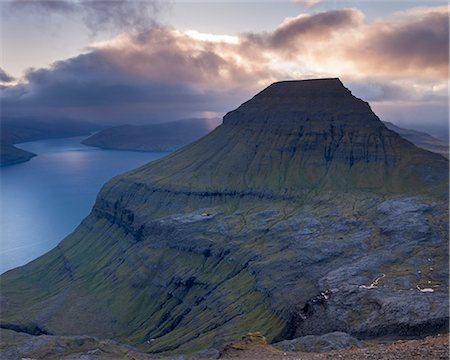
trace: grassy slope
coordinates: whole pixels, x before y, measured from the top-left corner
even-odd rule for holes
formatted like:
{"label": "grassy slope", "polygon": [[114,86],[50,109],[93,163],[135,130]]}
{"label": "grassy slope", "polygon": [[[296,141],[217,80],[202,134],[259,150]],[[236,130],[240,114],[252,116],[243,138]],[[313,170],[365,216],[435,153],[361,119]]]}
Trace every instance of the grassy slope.
{"label": "grassy slope", "polygon": [[[281,331],[282,321],[270,311],[263,294],[255,289],[255,280],[244,268],[238,258],[234,261],[222,253],[224,244],[218,244],[219,253],[211,253],[158,244],[155,240],[136,244],[118,227],[104,220],[90,218],[55,249],[24,268],[7,273],[2,278],[3,298],[14,299],[5,306],[6,313],[23,313],[25,319],[36,318],[40,323],[48,312],[50,316],[49,331],[57,333],[86,333],[87,329],[90,335],[113,337],[129,343],[142,346],[145,350],[172,351],[189,351],[208,346],[215,341],[219,343],[238,337],[244,332],[266,329],[268,337],[273,338]],[[10,319],[3,317],[2,323],[17,322],[15,315]],[[157,342],[151,346],[144,343],[151,338],[158,338]],[[92,234],[103,234],[98,238]],[[42,316],[43,303],[46,308]],[[27,273],[32,268],[33,275]],[[65,296],[58,295],[62,291]],[[62,298],[65,304],[61,306]]]}
{"label": "grassy slope", "polygon": [[[348,159],[340,159],[340,152],[347,153],[346,148],[358,135],[351,138],[330,137],[328,145],[315,149],[307,148],[317,142],[318,135],[313,130],[299,137],[298,133],[288,128],[285,132],[281,129],[275,133],[266,128],[244,127],[225,124],[216,129],[208,136],[160,160],[129,173],[129,182],[143,183],[156,188],[165,188],[182,191],[237,192],[247,192],[252,191],[275,195],[292,196],[303,195],[305,191],[348,191],[359,190],[381,193],[433,192],[435,188],[444,188],[447,180],[448,161],[441,156],[418,148],[387,129],[382,128],[384,143],[372,135],[361,134],[360,156],[370,155],[350,165]],[[329,162],[322,154],[330,150],[332,158]],[[113,180],[107,187],[115,186]],[[428,166],[428,170],[422,168],[424,164]]]}

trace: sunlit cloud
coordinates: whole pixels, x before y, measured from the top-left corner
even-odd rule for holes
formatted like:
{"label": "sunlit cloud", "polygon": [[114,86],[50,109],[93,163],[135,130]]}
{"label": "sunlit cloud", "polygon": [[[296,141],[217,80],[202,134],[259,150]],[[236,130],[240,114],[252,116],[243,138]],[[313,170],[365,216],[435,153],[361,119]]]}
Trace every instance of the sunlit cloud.
{"label": "sunlit cloud", "polygon": [[184,33],[193,39],[194,39],[202,41],[221,43],[238,44],[240,40],[239,37],[235,36],[226,35],[222,35],[203,33],[199,32],[195,30],[188,30],[184,32]]}

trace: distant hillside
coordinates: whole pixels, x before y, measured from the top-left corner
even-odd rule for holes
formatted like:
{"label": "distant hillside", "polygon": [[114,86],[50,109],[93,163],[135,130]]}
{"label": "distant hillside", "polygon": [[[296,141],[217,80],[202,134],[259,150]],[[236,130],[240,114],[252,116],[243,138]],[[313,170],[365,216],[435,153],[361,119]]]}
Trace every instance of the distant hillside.
{"label": "distant hillside", "polygon": [[32,157],[36,156],[36,154],[20,149],[10,144],[3,144],[2,142],[0,149],[0,166],[10,165],[30,160]]}
{"label": "distant hillside", "polygon": [[444,141],[440,139],[434,137],[426,133],[410,129],[405,129],[397,126],[389,122],[384,122],[385,126],[394,131],[400,135],[407,140],[411,142],[418,147],[440,154],[449,159],[449,145]]}
{"label": "distant hillside", "polygon": [[160,151],[175,150],[196,140],[210,132],[220,123],[220,119],[200,119],[188,119],[165,123],[142,125],[127,125],[114,127],[103,130],[82,141],[82,144],[108,149],[132,150],[141,151]]}
{"label": "distant hillside", "polygon": [[45,120],[33,118],[21,119],[6,118],[1,120],[0,125],[0,132],[1,136],[0,141],[1,145],[0,152],[0,166],[10,165],[26,161],[37,155],[36,154],[16,148],[13,144],[30,141],[52,138],[59,138],[86,135],[93,131],[98,130],[98,126],[92,123],[78,121],[71,119],[45,119]]}

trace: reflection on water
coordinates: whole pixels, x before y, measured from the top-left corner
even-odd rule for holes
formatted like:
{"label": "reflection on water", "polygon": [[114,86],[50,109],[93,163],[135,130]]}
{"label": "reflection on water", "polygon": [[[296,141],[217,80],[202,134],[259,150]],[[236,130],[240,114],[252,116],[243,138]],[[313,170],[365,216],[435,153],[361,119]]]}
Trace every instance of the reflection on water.
{"label": "reflection on water", "polygon": [[89,212],[102,185],[111,177],[159,158],[167,154],[162,152],[142,152],[103,150],[85,146],[79,143],[84,137],[77,138],[45,140],[20,144],[18,147],[39,154],[28,162],[1,168],[0,173],[1,200],[0,205],[0,273],[12,268],[22,265],[50,250],[75,228]]}

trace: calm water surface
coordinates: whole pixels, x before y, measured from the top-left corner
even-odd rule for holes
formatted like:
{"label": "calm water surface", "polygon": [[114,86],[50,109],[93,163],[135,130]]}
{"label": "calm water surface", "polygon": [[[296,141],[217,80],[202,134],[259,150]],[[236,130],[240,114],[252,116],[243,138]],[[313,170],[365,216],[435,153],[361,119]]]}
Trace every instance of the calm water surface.
{"label": "calm water surface", "polygon": [[39,155],[27,162],[1,168],[0,173],[1,196],[0,201],[0,273],[28,262],[50,250],[75,229],[84,217],[88,215],[95,201],[96,195],[104,183],[112,177],[168,154],[164,152],[143,152],[104,150],[86,146],[79,143],[84,137],[46,140],[24,143],[17,146]]}

